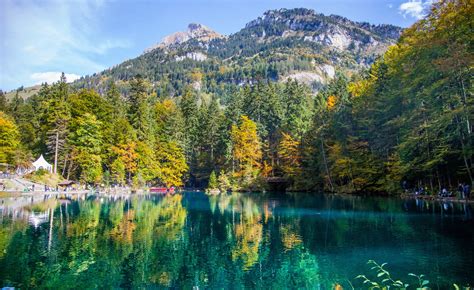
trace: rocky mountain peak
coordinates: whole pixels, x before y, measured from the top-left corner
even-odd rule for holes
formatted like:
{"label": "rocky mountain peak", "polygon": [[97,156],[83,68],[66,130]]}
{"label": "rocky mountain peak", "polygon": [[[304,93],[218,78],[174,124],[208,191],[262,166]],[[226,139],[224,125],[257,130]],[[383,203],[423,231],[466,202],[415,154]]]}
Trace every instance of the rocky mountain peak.
{"label": "rocky mountain peak", "polygon": [[217,38],[223,38],[224,36],[218,33],[204,25],[196,23],[190,23],[185,31],[176,32],[164,37],[161,42],[150,47],[145,50],[144,53],[147,53],[157,48],[169,48],[174,46],[179,45],[192,39],[205,43]]}
{"label": "rocky mountain peak", "polygon": [[260,41],[274,41],[278,39],[292,38],[317,43],[323,46],[340,51],[348,49],[371,51],[376,50],[380,48],[380,43],[390,44],[395,42],[401,34],[402,28],[391,25],[372,25],[368,23],[352,21],[344,17],[333,15],[328,16],[318,13],[311,9],[301,8],[296,8],[292,9],[282,9],[266,11],[262,16],[248,23],[240,33],[242,35],[250,35]]}

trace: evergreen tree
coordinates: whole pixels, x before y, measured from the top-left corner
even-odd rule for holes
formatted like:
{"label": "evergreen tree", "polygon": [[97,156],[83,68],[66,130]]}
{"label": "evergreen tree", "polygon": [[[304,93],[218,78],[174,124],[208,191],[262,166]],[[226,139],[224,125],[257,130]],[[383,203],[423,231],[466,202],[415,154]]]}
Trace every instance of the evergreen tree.
{"label": "evergreen tree", "polygon": [[155,141],[153,131],[152,117],[148,101],[147,86],[145,80],[138,74],[130,83],[130,93],[128,97],[129,106],[128,111],[128,117],[129,121],[132,126],[136,131],[138,140],[150,143],[151,144]]}
{"label": "evergreen tree", "polygon": [[108,86],[107,89],[106,96],[105,94],[106,99],[111,106],[113,110],[112,112],[113,116],[113,120],[119,117],[125,116],[126,109],[124,105],[124,103],[121,97],[120,92],[117,87],[114,81],[110,81]]}
{"label": "evergreen tree", "polygon": [[311,97],[305,86],[299,84],[295,81],[290,80],[286,82],[283,94],[284,114],[285,114],[283,122],[283,130],[300,139],[310,126],[312,110],[312,102]]}
{"label": "evergreen tree", "polygon": [[7,106],[8,104],[5,93],[1,90],[0,91],[0,111],[6,112],[8,108]]}
{"label": "evergreen tree", "polygon": [[68,142],[71,146],[72,157],[70,161],[75,163],[79,171],[79,175],[81,180],[86,183],[99,183],[102,178],[102,162],[101,153],[103,149],[103,139],[101,133],[101,122],[96,119],[95,115],[85,113],[84,115],[73,120],[71,126],[71,134],[69,135]]}
{"label": "evergreen tree", "polygon": [[54,165],[53,167],[54,173],[58,173],[58,165],[62,159],[63,161],[66,155],[65,149],[67,136],[69,132],[68,128],[68,124],[70,120],[70,108],[67,102],[69,91],[64,74],[63,73],[59,82],[54,84],[50,91],[49,99],[45,99],[45,103],[46,111],[43,112],[44,116],[42,119],[45,120],[46,131],[46,145],[50,154],[54,156]]}

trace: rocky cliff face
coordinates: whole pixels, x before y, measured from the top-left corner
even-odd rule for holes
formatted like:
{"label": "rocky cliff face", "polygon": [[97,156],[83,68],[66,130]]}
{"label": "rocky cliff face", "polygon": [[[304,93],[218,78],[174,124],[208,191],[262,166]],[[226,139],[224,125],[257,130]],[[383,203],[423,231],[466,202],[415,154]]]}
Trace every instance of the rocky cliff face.
{"label": "rocky cliff face", "polygon": [[186,31],[174,33],[163,38],[161,42],[150,47],[145,49],[144,53],[147,53],[155,49],[160,48],[169,48],[176,47],[192,39],[202,43],[207,43],[213,39],[224,38],[224,36],[201,24],[191,23],[188,27]]}
{"label": "rocky cliff face", "polygon": [[363,23],[355,22],[343,17],[334,15],[328,16],[317,13],[313,10],[301,8],[299,9],[286,9],[272,10],[265,12],[263,16],[256,19],[248,23],[240,33],[246,33],[258,38],[270,41],[276,38],[299,37],[306,41],[311,41],[326,46],[342,50],[349,48],[355,48],[371,46],[376,46],[381,43],[392,43],[399,37],[402,29],[398,27],[390,25],[372,25],[368,23]]}

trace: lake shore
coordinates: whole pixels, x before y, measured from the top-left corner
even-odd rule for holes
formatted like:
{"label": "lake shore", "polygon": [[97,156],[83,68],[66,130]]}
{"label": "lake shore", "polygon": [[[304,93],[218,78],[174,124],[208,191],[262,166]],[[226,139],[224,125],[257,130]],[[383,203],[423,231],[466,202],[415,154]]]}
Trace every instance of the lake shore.
{"label": "lake shore", "polygon": [[[32,192],[12,191],[0,191],[0,198],[19,197],[57,195],[57,196],[64,195],[81,195],[94,194],[111,196],[118,195],[116,196],[131,195],[156,194],[144,189],[133,190],[128,189],[128,190],[123,189],[119,190],[113,189],[106,189],[98,191],[85,190],[63,191],[36,191]],[[331,195],[335,196],[372,197],[390,198],[397,197],[403,199],[417,199],[421,200],[445,202],[464,203],[474,204],[474,199],[461,199],[458,197],[442,197],[431,195],[422,195],[406,194],[404,193],[397,195],[377,194],[379,195],[363,194],[353,194],[337,192],[322,192],[319,194]],[[301,194],[305,195],[309,193],[305,192],[295,192],[289,191],[280,193],[287,195]],[[184,189],[177,192],[182,192],[186,191],[193,192],[199,192],[205,190],[195,189]],[[226,193],[220,192],[218,193],[213,193],[213,195],[220,195]],[[267,192],[265,193],[276,194],[280,192]]]}
{"label": "lake shore", "polygon": [[458,197],[443,197],[427,195],[421,195],[407,194],[403,194],[399,196],[402,198],[413,199],[419,199],[433,201],[451,202],[466,203],[474,203],[474,199],[461,199]]}

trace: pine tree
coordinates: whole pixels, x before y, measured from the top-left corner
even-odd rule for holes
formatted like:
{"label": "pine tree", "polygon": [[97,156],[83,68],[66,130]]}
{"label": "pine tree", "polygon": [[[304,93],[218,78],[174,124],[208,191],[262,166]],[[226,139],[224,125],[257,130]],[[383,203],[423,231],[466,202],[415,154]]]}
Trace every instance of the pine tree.
{"label": "pine tree", "polygon": [[5,93],[1,90],[0,91],[0,111],[6,112],[8,103],[6,97]]}
{"label": "pine tree", "polygon": [[123,100],[121,99],[121,95],[114,81],[110,81],[108,85],[106,95],[106,99],[113,109],[113,115],[114,119],[121,117],[125,115],[125,109]]}
{"label": "pine tree", "polygon": [[155,141],[154,137],[152,117],[148,100],[147,88],[145,80],[138,74],[130,83],[130,93],[128,97],[129,108],[128,109],[128,117],[129,121],[132,126],[136,131],[138,140],[142,141],[147,142],[151,144]]}
{"label": "pine tree", "polygon": [[54,165],[53,167],[54,173],[58,173],[58,165],[60,161],[59,159],[64,159],[66,154],[65,150],[67,135],[68,137],[68,124],[70,120],[70,108],[67,102],[69,91],[66,79],[63,73],[59,82],[54,84],[50,91],[49,99],[45,99],[47,111],[43,112],[46,123],[46,134],[47,138],[46,143],[49,153],[54,156]]}
{"label": "pine tree", "polygon": [[285,85],[282,102],[284,105],[284,111],[283,130],[300,139],[309,128],[311,121],[312,107],[312,103],[310,95],[305,87],[294,81],[289,80]]}
{"label": "pine tree", "polygon": [[197,97],[195,93],[191,87],[186,87],[179,103],[179,107],[183,118],[183,141],[185,156],[186,161],[190,170],[190,174],[193,174],[198,166],[197,152],[200,132],[199,131],[199,112],[197,102]]}

